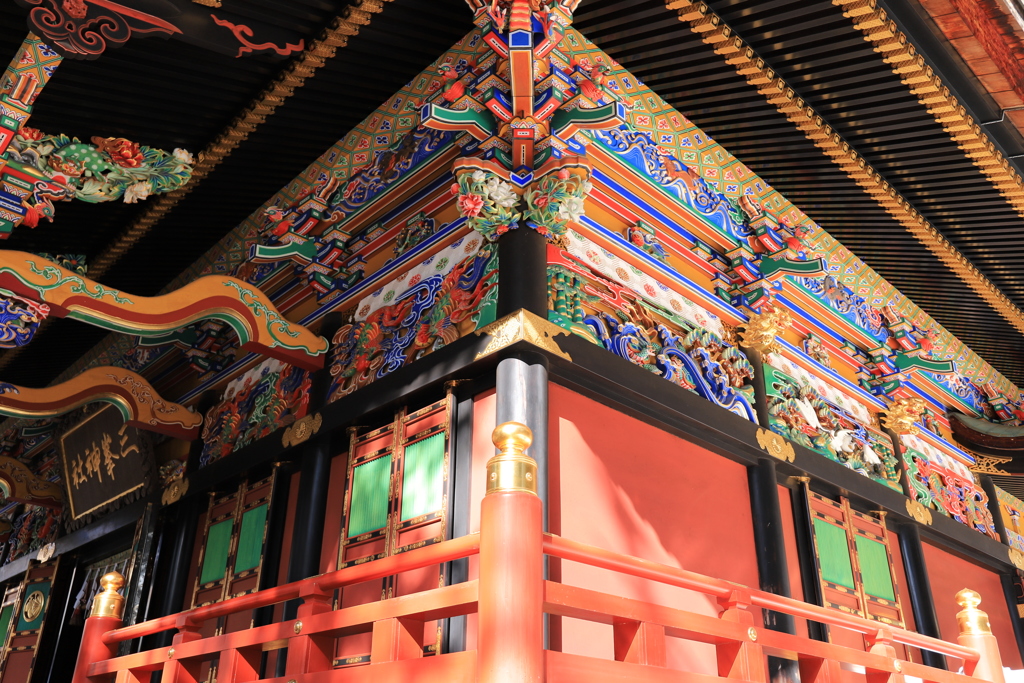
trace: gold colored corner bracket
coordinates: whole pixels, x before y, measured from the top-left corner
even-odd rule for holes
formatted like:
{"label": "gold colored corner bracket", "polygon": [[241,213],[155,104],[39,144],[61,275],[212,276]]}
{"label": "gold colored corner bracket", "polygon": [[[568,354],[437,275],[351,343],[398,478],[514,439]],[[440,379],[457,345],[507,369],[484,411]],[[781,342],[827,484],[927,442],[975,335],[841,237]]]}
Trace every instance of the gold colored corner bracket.
{"label": "gold colored corner bracket", "polygon": [[572,361],[571,356],[560,348],[554,337],[560,335],[570,335],[567,330],[524,309],[520,309],[476,331],[477,335],[491,337],[487,347],[476,355],[475,360],[485,357],[520,341],[526,342],[567,360]]}

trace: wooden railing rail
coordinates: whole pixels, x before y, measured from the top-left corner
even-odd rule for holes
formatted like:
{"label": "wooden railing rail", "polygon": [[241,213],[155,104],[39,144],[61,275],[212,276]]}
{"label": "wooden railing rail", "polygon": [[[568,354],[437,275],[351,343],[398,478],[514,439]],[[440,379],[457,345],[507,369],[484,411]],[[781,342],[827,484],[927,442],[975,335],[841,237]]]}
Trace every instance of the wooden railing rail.
{"label": "wooden railing rail", "polygon": [[469,535],[441,542],[375,561],[357,565],[243,596],[110,631],[103,635],[103,642],[110,645],[177,628],[185,623],[190,627],[201,627],[206,621],[307,596],[310,591],[328,593],[338,588],[472,556],[478,553],[480,541],[478,532]]}
{"label": "wooden railing rail", "polygon": [[[133,626],[121,627],[121,575],[106,575],[84,631],[73,683],[147,683],[150,672],[162,671],[162,683],[197,683],[207,664],[215,662],[217,683],[251,683],[259,679],[263,651],[286,649],[285,678],[269,679],[276,683],[372,683],[415,680],[427,683],[625,683],[768,683],[767,655],[797,660],[802,683],[844,683],[843,664],[864,667],[866,683],[903,683],[907,674],[929,683],[1004,683],[998,644],[975,592],[964,590],[958,594],[959,645],[837,611],[543,533],[543,510],[537,491],[537,464],[525,454],[532,438],[526,426],[508,422],[495,430],[493,439],[500,452],[487,463],[486,492],[481,503],[480,532]],[[715,616],[543,579],[544,555],[696,592],[713,597],[722,610]],[[478,554],[477,580],[334,610],[333,590]],[[615,660],[544,650],[544,613],[612,625]],[[756,612],[760,607],[863,634],[865,651],[766,629]],[[424,656],[425,625],[433,621],[476,613],[476,650]],[[206,621],[301,598],[295,619],[205,638],[201,632]],[[717,662],[716,675],[670,669],[669,638],[712,644]],[[369,665],[334,670],[337,637],[371,632]],[[964,675],[900,659],[896,643],[930,650],[964,662]],[[118,643],[176,628],[172,646],[117,657]]]}
{"label": "wooden railing rail", "polygon": [[703,593],[724,600],[737,593],[743,597],[743,602],[752,606],[790,614],[794,616],[851,630],[866,635],[872,635],[884,628],[891,633],[893,641],[964,660],[966,668],[977,662],[980,656],[978,651],[900,628],[890,626],[836,610],[814,605],[670,566],[612,552],[545,533],[544,552],[551,556]]}

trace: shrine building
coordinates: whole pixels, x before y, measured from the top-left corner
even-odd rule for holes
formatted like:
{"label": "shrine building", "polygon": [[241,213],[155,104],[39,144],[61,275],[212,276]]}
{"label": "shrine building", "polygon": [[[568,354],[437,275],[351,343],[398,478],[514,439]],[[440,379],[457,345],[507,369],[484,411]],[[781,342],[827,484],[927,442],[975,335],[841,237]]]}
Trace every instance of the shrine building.
{"label": "shrine building", "polygon": [[0,4],[0,53],[11,57],[0,83],[0,569],[0,683],[1024,683],[1024,2],[1006,0],[10,0]]}

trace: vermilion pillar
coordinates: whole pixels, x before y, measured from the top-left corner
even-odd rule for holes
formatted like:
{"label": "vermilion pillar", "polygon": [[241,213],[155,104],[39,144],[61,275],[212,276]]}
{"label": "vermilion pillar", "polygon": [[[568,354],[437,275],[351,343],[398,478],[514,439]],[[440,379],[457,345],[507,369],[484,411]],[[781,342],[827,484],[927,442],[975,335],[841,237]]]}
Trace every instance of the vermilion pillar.
{"label": "vermilion pillar", "polygon": [[533,439],[529,428],[517,422],[507,422],[494,429],[492,440],[500,452],[487,463],[487,489],[481,507],[478,656],[478,675],[480,683],[541,683],[544,679],[543,626],[543,540],[541,499],[536,494],[537,465],[525,452]]}

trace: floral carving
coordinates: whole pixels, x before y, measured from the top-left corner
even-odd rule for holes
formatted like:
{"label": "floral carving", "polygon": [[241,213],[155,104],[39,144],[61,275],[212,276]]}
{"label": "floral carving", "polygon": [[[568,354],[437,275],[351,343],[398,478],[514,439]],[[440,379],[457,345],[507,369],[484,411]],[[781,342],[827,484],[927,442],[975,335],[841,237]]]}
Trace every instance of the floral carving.
{"label": "floral carving", "polygon": [[550,239],[564,235],[570,222],[578,222],[585,212],[584,201],[592,188],[587,176],[562,169],[556,173],[546,176],[532,185],[525,195],[527,207],[523,214],[528,226]]}
{"label": "floral carving", "polygon": [[477,170],[460,174],[457,183],[452,185],[451,190],[457,197],[456,203],[461,215],[466,218],[468,225],[488,239],[492,241],[509,230],[516,228],[521,215],[515,210],[520,201],[519,195],[514,192],[510,183],[503,180],[495,174]]}

